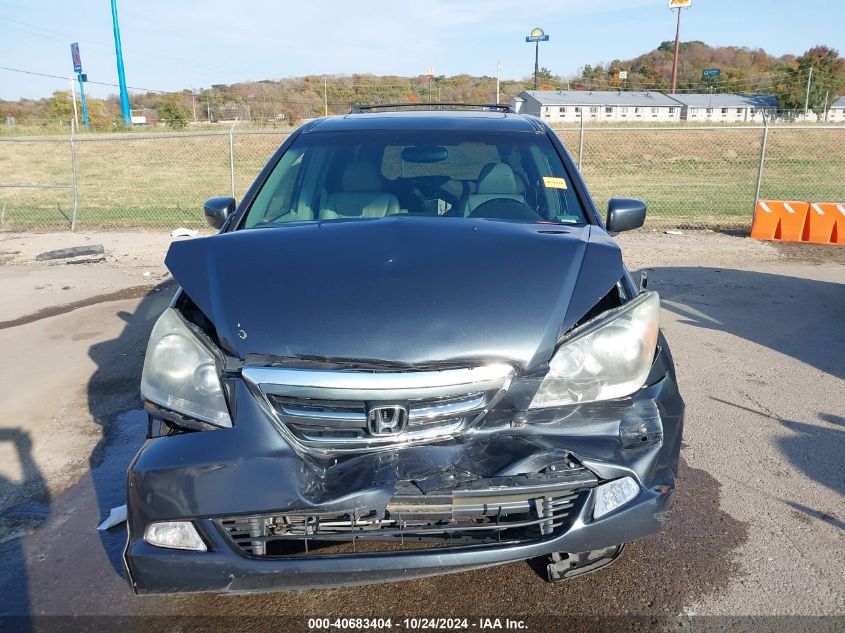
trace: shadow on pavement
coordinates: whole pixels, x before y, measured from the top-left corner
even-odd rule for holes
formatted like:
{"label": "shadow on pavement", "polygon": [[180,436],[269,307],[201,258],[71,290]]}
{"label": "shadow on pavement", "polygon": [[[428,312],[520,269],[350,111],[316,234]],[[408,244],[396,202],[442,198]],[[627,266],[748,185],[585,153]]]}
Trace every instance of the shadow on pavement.
{"label": "shadow on pavement", "polygon": [[[158,317],[167,306],[178,286],[171,280],[152,288],[143,298],[134,313],[119,312],[118,316],[126,323],[118,338],[93,344],[89,349],[89,355],[97,367],[87,386],[88,406],[94,422],[102,427],[102,434],[89,459],[92,477],[101,519],[107,518],[112,508],[125,503],[126,471],[131,460],[145,439],[147,427],[147,415],[142,409],[139,387],[147,340],[152,327]],[[123,576],[122,549],[125,539],[125,523],[100,533],[100,539],[116,573]]]}
{"label": "shadow on pavement", "polygon": [[32,443],[29,433],[20,428],[0,429],[0,445],[10,444],[19,464],[20,478],[14,479],[0,475],[0,490],[3,500],[10,500],[13,505],[7,507],[0,512],[0,594],[0,615],[19,614],[30,609],[30,590],[25,561],[26,556],[21,539],[23,535],[35,530],[46,521],[50,513],[50,497],[44,478],[32,456]]}
{"label": "shadow on pavement", "polygon": [[[681,317],[680,322],[686,325],[719,331],[739,337],[795,359],[841,380],[845,377],[845,359],[837,342],[845,341],[845,284],[761,272],[703,267],[649,268],[650,286],[660,292],[663,308]],[[845,450],[845,418],[824,412],[818,412],[819,424],[786,419],[761,405],[751,407],[710,396],[714,400],[774,420],[789,432],[776,439],[779,449],[795,468],[819,484],[845,495],[845,472],[841,467],[841,457]],[[785,501],[797,511],[843,528],[843,521],[822,511]]]}
{"label": "shadow on pavement", "polygon": [[680,316],[684,324],[729,333],[789,356],[839,378],[845,378],[845,358],[837,352],[835,342],[845,340],[845,284],[752,271],[698,267],[649,268],[649,288],[660,292],[663,308]]}

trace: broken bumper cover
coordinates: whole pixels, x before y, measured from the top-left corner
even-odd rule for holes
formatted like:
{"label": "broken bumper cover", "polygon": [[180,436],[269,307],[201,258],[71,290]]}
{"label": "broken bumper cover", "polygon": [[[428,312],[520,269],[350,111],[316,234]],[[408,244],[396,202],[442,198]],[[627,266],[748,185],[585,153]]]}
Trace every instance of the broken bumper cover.
{"label": "broken bumper cover", "polygon": [[[236,386],[234,428],[225,430],[193,433],[148,440],[131,465],[128,479],[129,537],[124,557],[131,585],[137,593],[190,592],[240,593],[356,585],[424,577],[501,564],[561,552],[587,552],[627,542],[660,532],[672,507],[683,422],[683,404],[670,373],[632,398],[575,407],[513,422],[506,414],[488,416],[485,426],[457,439],[317,463],[298,456],[266,419],[245,386]],[[291,554],[277,546],[287,538],[300,545],[306,536],[315,540],[349,539],[324,526],[312,527],[323,517],[352,517],[345,526],[359,527],[370,517],[386,522],[373,532],[361,528],[359,546],[352,553],[325,554],[319,549]],[[208,547],[203,553],[150,546],[142,537],[149,522],[191,519]],[[626,476],[634,477],[642,490],[632,501],[598,520],[593,518],[597,484]],[[657,412],[662,432],[632,447],[620,438],[620,426]],[[432,532],[451,540],[442,526],[460,522],[458,543],[432,549],[406,549],[407,542],[428,540]],[[368,537],[397,546],[389,551],[370,551]],[[543,515],[541,509],[524,509],[545,499],[560,512]],[[242,523],[259,519],[265,530],[244,535]],[[467,538],[467,526],[476,526],[488,539]],[[571,464],[571,471],[554,473],[560,464]],[[282,535],[270,528],[285,523]]]}

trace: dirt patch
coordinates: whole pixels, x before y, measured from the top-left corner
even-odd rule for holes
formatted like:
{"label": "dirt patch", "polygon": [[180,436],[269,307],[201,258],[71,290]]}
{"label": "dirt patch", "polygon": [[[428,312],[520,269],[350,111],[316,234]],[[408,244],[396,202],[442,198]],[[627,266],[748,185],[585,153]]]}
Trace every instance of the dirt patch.
{"label": "dirt patch", "polygon": [[845,245],[827,245],[807,244],[776,242],[771,242],[781,257],[791,260],[822,264],[833,262],[834,263],[845,264]]}

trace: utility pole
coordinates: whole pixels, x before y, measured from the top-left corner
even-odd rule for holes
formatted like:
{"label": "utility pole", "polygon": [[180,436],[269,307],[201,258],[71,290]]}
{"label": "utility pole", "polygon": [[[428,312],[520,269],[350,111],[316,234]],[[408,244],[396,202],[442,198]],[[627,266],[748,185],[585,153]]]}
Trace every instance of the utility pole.
{"label": "utility pole", "polygon": [[192,88],[192,113],[193,123],[197,123],[196,114],[196,94],[194,90]]}
{"label": "utility pole", "polygon": [[116,0],[111,0],[111,7],[113,22],[113,26],[117,67],[123,124],[126,128],[132,126],[129,100],[125,77],[120,35],[117,11]]}
{"label": "utility pole", "polygon": [[827,121],[827,108],[829,96],[829,89],[825,94],[824,104],[822,109],[824,120]]}
{"label": "utility pole", "polygon": [[432,81],[434,74],[434,68],[432,67],[426,70],[426,75],[428,78],[429,102],[429,103],[433,103],[433,98]]}
{"label": "utility pole", "polygon": [[805,121],[808,116],[809,103],[809,99],[811,83],[813,72],[813,67],[811,66],[808,76],[806,91],[804,111]]}
{"label": "utility pole", "polygon": [[74,82],[71,78],[70,82],[72,97],[73,115],[74,129],[78,131],[79,128],[78,123],[78,115],[77,110],[75,90]]}
{"label": "utility pole", "polygon": [[676,34],[674,46],[674,54],[672,72],[671,94],[676,94],[678,60],[679,56],[679,46],[680,42],[679,38],[680,34],[680,27],[681,7],[677,7],[677,15]]}
{"label": "utility pole", "polygon": [[497,59],[496,82],[496,104],[500,104],[500,64]]}

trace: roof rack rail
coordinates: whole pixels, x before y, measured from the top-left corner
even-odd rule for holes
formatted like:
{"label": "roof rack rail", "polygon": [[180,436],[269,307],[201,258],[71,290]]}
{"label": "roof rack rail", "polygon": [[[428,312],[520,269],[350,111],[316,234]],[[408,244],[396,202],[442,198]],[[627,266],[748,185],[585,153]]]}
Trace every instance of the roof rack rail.
{"label": "roof rack rail", "polygon": [[447,109],[462,109],[481,108],[492,111],[507,112],[514,112],[508,104],[484,103],[442,102],[400,102],[398,103],[366,104],[354,105],[350,108],[350,113],[359,113],[370,112],[374,110],[390,109],[395,110],[408,108]]}

